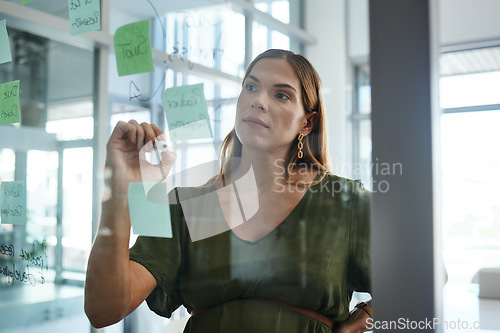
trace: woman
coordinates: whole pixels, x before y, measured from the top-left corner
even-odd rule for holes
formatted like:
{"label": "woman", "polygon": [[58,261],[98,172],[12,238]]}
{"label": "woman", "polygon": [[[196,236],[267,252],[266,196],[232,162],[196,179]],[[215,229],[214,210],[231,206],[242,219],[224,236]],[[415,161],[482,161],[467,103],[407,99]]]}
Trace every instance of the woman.
{"label": "woman", "polygon": [[[101,224],[89,258],[85,295],[85,310],[92,324],[98,328],[118,321],[130,313],[146,298],[152,311],[167,317],[182,303],[192,314],[184,332],[332,332],[364,332],[370,310],[364,303],[350,313],[348,308],[353,290],[369,291],[369,194],[359,182],[335,176],[328,172],[324,110],[320,95],[320,80],[312,65],[302,56],[284,50],[268,50],[256,58],[247,69],[238,101],[234,128],[224,141],[222,148],[222,168],[219,176],[206,186],[173,190],[169,193],[173,238],[139,237],[132,250],[128,248],[130,228],[126,195],[129,181],[141,181],[139,166],[139,151],[147,143],[164,134],[157,126],[133,121],[117,124],[107,146],[107,165],[113,170],[111,198],[104,203]],[[217,223],[225,225],[227,230],[193,238],[194,232],[185,204],[194,198],[200,216],[211,216],[201,223],[201,228],[216,216]],[[238,200],[241,213],[252,211],[242,223],[234,210],[234,191],[225,191],[233,184],[237,184],[249,171],[249,164],[255,178],[255,190],[243,189]],[[164,152],[161,167],[167,172],[173,162],[172,152]],[[257,202],[251,209],[244,205]]]}

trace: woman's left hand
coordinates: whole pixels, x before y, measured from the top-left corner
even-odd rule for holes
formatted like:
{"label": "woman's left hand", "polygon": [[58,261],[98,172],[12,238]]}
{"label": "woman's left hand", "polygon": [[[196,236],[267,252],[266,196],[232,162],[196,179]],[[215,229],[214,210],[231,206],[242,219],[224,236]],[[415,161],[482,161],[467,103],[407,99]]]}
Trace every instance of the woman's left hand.
{"label": "woman's left hand", "polygon": [[370,318],[366,312],[361,309],[356,309],[352,311],[347,319],[341,324],[336,328],[335,328],[333,332],[338,333],[358,333],[367,331],[367,319]]}

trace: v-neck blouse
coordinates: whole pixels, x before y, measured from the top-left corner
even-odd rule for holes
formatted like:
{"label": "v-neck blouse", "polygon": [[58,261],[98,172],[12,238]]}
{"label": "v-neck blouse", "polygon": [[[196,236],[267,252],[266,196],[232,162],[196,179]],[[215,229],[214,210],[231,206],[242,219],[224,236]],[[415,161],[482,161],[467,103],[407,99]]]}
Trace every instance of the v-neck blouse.
{"label": "v-neck blouse", "polygon": [[[169,196],[173,238],[139,237],[130,251],[130,259],[143,265],[155,278],[159,286],[147,297],[148,306],[159,315],[167,317],[182,304],[190,311],[194,309],[205,309],[189,319],[184,332],[267,332],[271,333],[294,332],[331,332],[330,328],[321,322],[305,315],[272,303],[258,301],[250,298],[265,298],[280,301],[321,313],[336,322],[344,321],[349,313],[349,304],[353,291],[369,291],[370,256],[369,251],[371,193],[358,181],[354,181],[327,173],[319,183],[311,187],[283,222],[263,237],[253,242],[242,239],[228,229],[225,219],[210,221],[204,230],[203,222],[197,224],[196,231],[186,220],[183,210],[182,198],[198,198],[196,206],[200,216],[220,216],[221,212],[215,195],[206,195],[213,192],[213,187],[181,188],[173,190]],[[193,237],[200,229],[202,234],[215,230],[208,238]]]}

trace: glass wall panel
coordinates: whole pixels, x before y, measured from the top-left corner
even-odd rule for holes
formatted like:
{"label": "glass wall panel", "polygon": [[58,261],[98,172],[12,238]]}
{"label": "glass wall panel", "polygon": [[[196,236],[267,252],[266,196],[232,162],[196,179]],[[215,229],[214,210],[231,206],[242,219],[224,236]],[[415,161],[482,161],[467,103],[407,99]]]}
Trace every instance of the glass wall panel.
{"label": "glass wall panel", "polygon": [[63,252],[62,263],[65,270],[81,272],[85,272],[89,251],[89,239],[92,239],[92,209],[93,149],[90,147],[74,148],[64,150],[63,177],[63,235],[62,240]]}
{"label": "glass wall panel", "polygon": [[177,57],[186,62],[198,64],[212,68],[217,68],[232,75],[240,75],[244,69],[245,45],[244,34],[244,16],[231,10],[226,5],[219,5],[175,12],[167,14],[166,45],[166,52],[172,57]]}
{"label": "glass wall panel", "polygon": [[[26,202],[19,205],[26,213],[25,221],[13,225],[4,219],[0,225],[0,245],[1,249],[12,248],[12,254],[0,251],[0,298],[10,302],[0,302],[0,318],[2,330],[15,332],[15,327],[22,331],[42,322],[84,316],[82,306],[84,273],[91,243],[93,173],[92,150],[94,131],[94,50],[77,47],[10,27],[7,22],[7,31],[11,49],[12,61],[0,64],[0,83],[19,80],[20,123],[2,125],[0,131],[0,177],[2,181],[2,191],[7,191],[8,181],[19,181],[19,194],[25,192]],[[80,272],[78,276],[66,275],[70,271]],[[89,330],[88,322],[83,323],[82,329]],[[63,153],[67,145],[79,147],[70,149]],[[44,318],[44,320],[26,320],[28,318]],[[36,328],[42,331],[52,328]]]}

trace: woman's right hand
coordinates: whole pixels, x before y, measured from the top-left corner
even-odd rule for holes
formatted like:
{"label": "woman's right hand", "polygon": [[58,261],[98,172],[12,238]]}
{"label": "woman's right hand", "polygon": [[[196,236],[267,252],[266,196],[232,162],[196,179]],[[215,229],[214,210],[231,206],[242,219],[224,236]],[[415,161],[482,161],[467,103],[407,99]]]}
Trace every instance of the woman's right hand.
{"label": "woman's right hand", "polygon": [[159,127],[154,124],[149,124],[144,122],[140,124],[136,120],[131,120],[127,123],[122,121],[118,122],[112,133],[107,145],[107,153],[106,164],[107,172],[111,171],[110,184],[109,183],[112,194],[126,194],[129,182],[160,182],[167,176],[175,160],[176,156],[174,152],[168,150],[164,152],[160,153],[161,158],[161,162],[155,166],[146,160],[146,152],[152,152],[155,140],[162,141],[166,141],[165,134]]}

